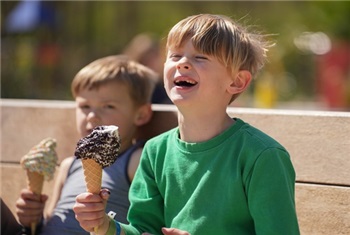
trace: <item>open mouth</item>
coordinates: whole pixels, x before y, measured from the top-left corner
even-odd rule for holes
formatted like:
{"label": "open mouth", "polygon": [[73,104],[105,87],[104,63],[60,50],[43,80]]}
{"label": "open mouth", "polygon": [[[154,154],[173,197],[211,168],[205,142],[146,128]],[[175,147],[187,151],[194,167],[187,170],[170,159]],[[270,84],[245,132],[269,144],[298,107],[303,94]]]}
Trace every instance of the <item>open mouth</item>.
{"label": "open mouth", "polygon": [[173,83],[177,86],[184,87],[191,87],[196,85],[198,83],[192,80],[177,80]]}

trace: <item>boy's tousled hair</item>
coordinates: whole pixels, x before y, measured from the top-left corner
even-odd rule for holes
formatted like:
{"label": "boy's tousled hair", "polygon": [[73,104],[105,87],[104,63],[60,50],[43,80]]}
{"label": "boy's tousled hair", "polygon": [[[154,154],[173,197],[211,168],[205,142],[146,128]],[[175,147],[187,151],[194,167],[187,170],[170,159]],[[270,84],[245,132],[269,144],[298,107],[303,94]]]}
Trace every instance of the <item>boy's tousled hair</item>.
{"label": "boy's tousled hair", "polygon": [[136,105],[140,105],[151,102],[152,95],[159,76],[154,71],[143,65],[130,59],[126,56],[122,55],[113,55],[98,59],[87,65],[78,72],[74,78],[71,85],[71,91],[74,97],[76,97],[82,89],[86,89],[90,90],[99,88],[100,85],[115,81],[123,83],[128,87],[130,96]]}
{"label": "boy's tousled hair", "polygon": [[233,73],[240,70],[248,70],[253,76],[264,64],[269,45],[264,39],[262,35],[254,34],[250,33],[245,29],[236,23],[229,17],[221,15],[200,14],[198,15],[190,16],[177,23],[170,31],[168,35],[166,48],[168,49],[181,47],[185,41],[189,39],[191,40],[195,49],[202,53],[216,57],[217,59]]}

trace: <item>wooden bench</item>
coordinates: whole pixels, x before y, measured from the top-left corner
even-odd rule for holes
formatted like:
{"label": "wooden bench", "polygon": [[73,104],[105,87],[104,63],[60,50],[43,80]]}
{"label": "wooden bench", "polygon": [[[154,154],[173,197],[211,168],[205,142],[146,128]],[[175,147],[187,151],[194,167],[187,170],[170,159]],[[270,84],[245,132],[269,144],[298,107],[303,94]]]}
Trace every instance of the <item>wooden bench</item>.
{"label": "wooden bench", "polygon": [[[243,108],[228,108],[229,114],[240,118],[269,134],[285,146],[289,150],[297,174],[296,195],[296,204],[301,234],[329,235],[344,234],[350,234],[350,113],[342,112],[329,112],[255,109]],[[18,197],[20,189],[26,186],[25,174],[19,165],[19,160],[34,145],[46,137],[55,137],[58,142],[57,150],[60,160],[73,154],[78,137],[76,133],[74,103],[69,101],[6,100],[4,98],[1,102],[1,160],[0,164],[1,182],[0,194],[2,198],[12,211],[15,212],[15,202]],[[142,129],[147,136],[153,136],[176,125],[176,108],[172,105],[153,105],[154,117],[151,123]],[[50,196],[53,182],[45,182],[44,192]]]}

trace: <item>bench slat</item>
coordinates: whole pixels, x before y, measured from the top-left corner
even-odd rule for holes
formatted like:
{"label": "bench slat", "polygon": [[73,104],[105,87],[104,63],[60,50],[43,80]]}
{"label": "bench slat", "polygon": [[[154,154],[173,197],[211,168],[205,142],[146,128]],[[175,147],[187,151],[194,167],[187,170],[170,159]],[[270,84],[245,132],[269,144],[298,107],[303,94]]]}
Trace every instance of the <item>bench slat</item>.
{"label": "bench slat", "polygon": [[[290,153],[297,174],[296,195],[296,205],[300,224],[301,234],[311,235],[336,234],[350,234],[350,121],[350,112],[331,112],[297,111],[229,108],[228,113],[233,117],[238,117],[267,133],[284,145]],[[15,202],[19,194],[20,189],[26,186],[26,176],[19,164],[19,160],[33,146],[46,137],[56,138],[58,142],[57,150],[60,160],[72,154],[78,137],[76,132],[74,102],[17,100],[7,100],[1,99],[1,160],[0,164],[1,180],[1,186],[0,195],[13,213],[15,213]],[[176,120],[176,107],[172,105],[153,105],[154,117],[150,124],[142,128],[142,137],[151,137],[177,125]],[[51,195],[53,181],[44,183],[44,193]],[[5,162],[14,162],[9,165]]]}
{"label": "bench slat", "polygon": [[350,234],[350,187],[323,186],[319,185],[297,184],[296,187],[296,206],[301,234],[306,235],[327,235]]}

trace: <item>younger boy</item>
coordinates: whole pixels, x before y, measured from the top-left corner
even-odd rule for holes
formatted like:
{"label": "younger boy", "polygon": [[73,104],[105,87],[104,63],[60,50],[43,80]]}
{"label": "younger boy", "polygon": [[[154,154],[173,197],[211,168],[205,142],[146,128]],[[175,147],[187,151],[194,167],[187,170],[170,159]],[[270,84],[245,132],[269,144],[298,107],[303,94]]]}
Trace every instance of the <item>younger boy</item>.
{"label": "younger boy", "polygon": [[93,227],[100,226],[97,234],[141,234],[147,232],[152,234],[233,235],[264,234],[268,235],[299,234],[294,198],[295,174],[289,155],[285,148],[272,138],[238,118],[231,118],[226,111],[228,105],[246,90],[253,76],[263,65],[267,46],[259,35],[251,34],[227,17],[218,15],[202,14],[186,18],[175,25],[168,34],[167,43],[167,56],[164,69],[164,81],[167,94],[178,109],[178,127],[154,138],[147,142],[143,151],[141,160],[129,193],[131,204],[128,215],[129,225],[108,219],[104,212],[104,197],[88,193],[79,194],[74,209],[77,219],[85,230],[92,231]]}
{"label": "younger boy", "polygon": [[[126,217],[129,206],[128,193],[130,184],[133,179],[135,171],[138,165],[144,141],[133,139],[139,127],[149,122],[152,116],[151,99],[157,79],[157,74],[148,68],[121,55],[103,57],[91,63],[79,71],[72,82],[71,88],[76,104],[76,121],[78,133],[83,137],[89,134],[94,127],[101,125],[118,125],[121,141],[120,157],[113,165],[104,169],[102,183],[102,187],[108,188],[111,193],[111,197],[106,206],[108,210],[118,211],[116,217],[120,221],[127,222]],[[81,161],[72,157],[62,160],[52,196],[51,204],[48,209],[48,215],[40,234],[60,235],[65,234],[89,234],[80,227],[72,209],[75,202],[75,197],[86,190]],[[34,194],[27,189],[23,189],[20,197],[17,201],[17,214],[22,225],[26,227],[30,227],[31,222],[37,222],[41,220],[45,203],[47,196]]]}

